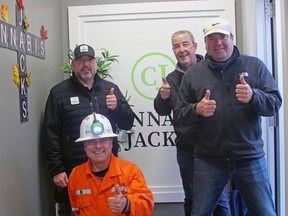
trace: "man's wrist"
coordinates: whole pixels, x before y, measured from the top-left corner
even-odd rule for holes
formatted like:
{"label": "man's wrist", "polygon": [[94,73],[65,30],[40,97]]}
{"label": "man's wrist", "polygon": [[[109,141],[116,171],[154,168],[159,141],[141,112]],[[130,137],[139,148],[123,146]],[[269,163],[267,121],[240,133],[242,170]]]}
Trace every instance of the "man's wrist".
{"label": "man's wrist", "polygon": [[129,213],[130,211],[130,201],[127,196],[124,196],[124,197],[126,200],[126,205],[123,210],[122,213]]}

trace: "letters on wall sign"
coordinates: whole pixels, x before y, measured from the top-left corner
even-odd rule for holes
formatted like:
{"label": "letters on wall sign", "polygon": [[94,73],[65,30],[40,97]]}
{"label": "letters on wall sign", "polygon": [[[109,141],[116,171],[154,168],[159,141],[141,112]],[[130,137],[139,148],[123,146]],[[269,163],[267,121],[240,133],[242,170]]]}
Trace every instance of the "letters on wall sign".
{"label": "letters on wall sign", "polygon": [[20,119],[20,123],[29,121],[28,102],[28,93],[27,89],[31,84],[31,72],[27,69],[26,60],[26,55],[30,55],[34,56],[38,58],[45,59],[45,41],[47,38],[47,31],[43,25],[40,30],[41,38],[28,32],[29,25],[28,20],[24,12],[24,6],[22,0],[18,0],[15,7],[16,15],[16,27],[8,23],[9,19],[9,12],[8,8],[6,4],[2,4],[1,9],[1,13],[3,21],[0,19],[0,47],[6,48],[8,49],[17,51],[17,63],[12,67],[13,73],[13,80],[19,89],[19,99]]}

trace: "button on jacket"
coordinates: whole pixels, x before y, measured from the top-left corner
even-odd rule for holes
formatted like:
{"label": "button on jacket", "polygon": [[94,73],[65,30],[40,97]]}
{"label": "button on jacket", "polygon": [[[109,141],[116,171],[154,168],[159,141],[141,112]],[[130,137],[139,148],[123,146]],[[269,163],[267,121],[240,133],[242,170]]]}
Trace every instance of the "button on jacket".
{"label": "button on jacket", "polygon": [[[147,186],[143,175],[139,168],[134,164],[123,159],[117,158],[113,155],[111,155],[111,160],[108,171],[102,181],[92,173],[91,164],[89,160],[85,163],[74,168],[70,176],[68,186],[70,201],[73,213],[77,216],[101,216],[118,215],[141,216],[150,216],[152,213],[154,204],[154,200],[151,191]],[[114,187],[118,184],[123,195],[128,197],[130,201],[130,214],[124,214],[126,213],[118,214],[112,213],[108,207],[107,198],[115,196]]]}

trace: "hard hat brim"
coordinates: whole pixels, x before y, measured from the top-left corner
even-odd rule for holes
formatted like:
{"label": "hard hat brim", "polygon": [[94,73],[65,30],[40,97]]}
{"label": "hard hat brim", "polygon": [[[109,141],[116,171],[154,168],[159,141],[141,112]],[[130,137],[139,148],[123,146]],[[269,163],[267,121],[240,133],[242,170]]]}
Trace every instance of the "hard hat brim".
{"label": "hard hat brim", "polygon": [[107,138],[112,137],[110,138],[117,137],[118,137],[118,135],[114,133],[110,133],[108,134],[104,134],[92,136],[88,137],[82,138],[81,137],[76,140],[75,142],[81,142],[89,140],[101,139],[102,138]]}

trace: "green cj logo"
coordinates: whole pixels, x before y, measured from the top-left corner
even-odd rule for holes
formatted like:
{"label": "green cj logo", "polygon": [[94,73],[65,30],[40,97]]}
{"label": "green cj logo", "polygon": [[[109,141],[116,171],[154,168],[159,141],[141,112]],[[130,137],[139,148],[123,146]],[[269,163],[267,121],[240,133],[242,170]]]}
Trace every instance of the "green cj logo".
{"label": "green cj logo", "polygon": [[134,88],[138,94],[146,99],[150,100],[154,100],[155,97],[159,89],[162,84],[162,77],[164,77],[170,72],[174,70],[176,64],[172,58],[162,53],[155,52],[153,53],[149,53],[139,58],[134,65],[132,71],[132,83]]}

